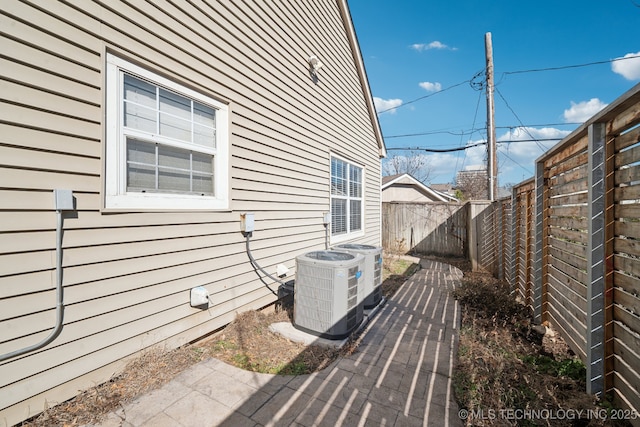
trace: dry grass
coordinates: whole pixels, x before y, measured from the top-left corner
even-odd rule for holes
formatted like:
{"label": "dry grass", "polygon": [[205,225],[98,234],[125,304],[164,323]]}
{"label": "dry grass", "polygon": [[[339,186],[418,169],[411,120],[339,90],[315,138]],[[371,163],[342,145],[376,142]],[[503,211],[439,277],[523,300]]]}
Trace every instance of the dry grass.
{"label": "dry grass", "polygon": [[291,341],[269,330],[269,325],[276,322],[289,321],[289,316],[286,310],[268,312],[250,311],[242,313],[218,335],[197,345],[206,354],[246,370],[265,373],[285,375],[295,375],[306,374],[321,370],[325,368],[348,348],[341,350],[315,345],[306,345]]}
{"label": "dry grass", "polygon": [[[473,273],[466,271],[462,286],[454,293],[462,306],[462,321],[458,354],[458,363],[454,379],[456,397],[461,407],[471,412],[487,414],[492,410],[494,415],[517,410],[562,410],[583,411],[603,409],[594,397],[585,392],[585,367],[558,336],[538,333],[533,328],[531,313],[527,308],[517,303],[510,293],[508,285],[482,273]],[[592,426],[612,425],[596,419],[576,419],[532,420],[527,419],[509,420],[499,417],[480,419],[467,419],[467,425],[517,425]]]}
{"label": "dry grass", "polygon": [[203,359],[200,354],[187,347],[182,347],[168,352],[158,349],[146,352],[128,364],[124,372],[107,382],[89,389],[72,399],[47,409],[39,415],[22,423],[22,426],[42,427],[61,426],[77,426],[96,423],[106,414],[117,409],[126,403],[131,401],[140,395],[157,388],[169,381],[185,369]]}

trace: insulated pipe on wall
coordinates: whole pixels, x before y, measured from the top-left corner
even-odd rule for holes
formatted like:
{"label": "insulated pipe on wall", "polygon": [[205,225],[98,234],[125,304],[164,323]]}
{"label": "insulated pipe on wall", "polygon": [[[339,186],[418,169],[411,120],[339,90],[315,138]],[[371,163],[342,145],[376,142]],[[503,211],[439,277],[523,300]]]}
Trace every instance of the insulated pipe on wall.
{"label": "insulated pipe on wall", "polygon": [[62,278],[62,250],[63,210],[73,210],[73,196],[71,190],[54,190],[55,207],[57,219],[56,224],[56,323],[54,328],[49,335],[45,339],[38,343],[6,354],[0,355],[0,361],[2,361],[28,353],[39,349],[49,344],[61,333],[63,325],[64,309]]}

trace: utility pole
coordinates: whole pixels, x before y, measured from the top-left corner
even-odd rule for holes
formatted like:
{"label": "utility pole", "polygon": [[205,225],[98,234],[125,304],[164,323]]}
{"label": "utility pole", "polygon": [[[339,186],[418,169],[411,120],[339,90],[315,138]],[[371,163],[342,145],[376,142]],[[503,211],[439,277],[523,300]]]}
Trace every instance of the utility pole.
{"label": "utility pole", "polygon": [[495,110],[494,107],[494,73],[492,47],[491,33],[489,31],[485,36],[486,75],[487,118],[487,146],[488,154],[487,169],[488,199],[494,201],[497,194],[497,168],[496,145],[496,135],[494,119]]}

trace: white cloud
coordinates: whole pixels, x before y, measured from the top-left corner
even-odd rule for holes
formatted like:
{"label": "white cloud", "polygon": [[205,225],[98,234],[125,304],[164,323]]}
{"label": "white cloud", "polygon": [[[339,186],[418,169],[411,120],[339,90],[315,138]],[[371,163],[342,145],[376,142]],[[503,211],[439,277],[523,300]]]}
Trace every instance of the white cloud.
{"label": "white cloud", "polygon": [[[627,59],[614,61],[611,65],[612,71],[623,76],[628,80],[636,80],[640,79],[640,52],[635,53],[631,53],[627,54],[621,58],[633,58],[631,59]],[[621,59],[620,57],[615,59]]]}
{"label": "white cloud", "polygon": [[564,120],[567,122],[584,122],[591,118],[594,115],[607,106],[608,105],[597,98],[593,98],[588,101],[584,101],[577,103],[571,101],[571,108],[564,110]]}
{"label": "white cloud", "polygon": [[450,50],[457,50],[457,48],[453,48],[448,46],[449,45],[444,44],[439,41],[434,41],[427,44],[423,43],[419,43],[413,44],[410,47],[415,50],[421,52],[426,50],[430,50],[435,49],[441,50],[445,49]]}
{"label": "white cloud", "polygon": [[[553,128],[518,127],[505,133],[496,139],[498,142],[503,141],[523,141],[521,142],[498,144],[498,151],[507,152],[510,157],[526,166],[533,166],[534,160],[541,155],[570,133],[570,131]],[[532,139],[537,141],[527,141]]]}
{"label": "white cloud", "polygon": [[[496,141],[517,141],[515,142],[497,144],[499,167],[500,184],[510,182],[520,182],[520,177],[511,174],[518,173],[532,174],[535,169],[535,160],[571,132],[554,128],[544,128],[518,127],[498,136]],[[487,145],[483,144],[469,148],[465,152],[465,170],[486,169]],[[482,139],[468,142],[469,146],[487,141]],[[551,139],[551,141],[540,141],[546,139]],[[527,141],[531,139],[539,141]],[[500,156],[501,152],[506,156]]]}
{"label": "white cloud", "polygon": [[403,104],[401,99],[391,99],[385,100],[378,97],[374,97],[374,103],[376,110],[379,114],[386,112],[393,114],[396,112],[396,108]]}
{"label": "white cloud", "polygon": [[427,91],[432,92],[437,92],[441,90],[442,90],[442,85],[438,82],[421,82],[420,81],[419,86]]}

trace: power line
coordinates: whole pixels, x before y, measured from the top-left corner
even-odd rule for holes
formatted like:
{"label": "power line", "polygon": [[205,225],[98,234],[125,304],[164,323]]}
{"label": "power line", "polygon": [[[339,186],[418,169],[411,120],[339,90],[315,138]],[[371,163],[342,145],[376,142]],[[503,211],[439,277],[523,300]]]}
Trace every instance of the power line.
{"label": "power line", "polygon": [[441,90],[415,99],[401,104],[395,107],[391,107],[381,111],[377,112],[377,116],[378,115],[382,114],[388,111],[394,110],[421,100],[431,97],[435,95],[449,90],[462,85],[469,82],[469,80],[465,80],[465,81],[458,83]]}
{"label": "power line", "polygon": [[[485,141],[476,143],[460,147],[456,147],[443,149],[433,149],[433,148],[414,146],[416,147],[388,147],[387,151],[393,150],[406,151],[421,151],[438,153],[451,152],[461,151],[478,146],[485,145],[488,143]],[[537,142],[560,141],[562,138],[535,138],[533,139],[503,140],[496,141],[497,144],[507,144],[523,142]]]}
{"label": "power line", "polygon": [[[385,139],[403,138],[408,137],[442,134],[448,134],[456,136],[460,136],[471,135],[477,132],[486,130],[486,126],[482,128],[474,128],[466,130],[461,130],[460,132],[446,131],[443,130],[439,131],[427,131],[408,134],[404,134],[384,136]],[[513,129],[519,127],[525,127],[529,128],[534,127],[559,126],[570,125],[579,125],[584,124],[581,122],[567,122],[563,123],[557,123],[535,124],[505,126],[496,126],[496,129]]]}
{"label": "power line", "polygon": [[552,67],[533,69],[503,72],[502,75],[519,74],[536,72],[549,71],[553,71],[567,69],[583,67],[594,65],[598,65],[603,64],[632,59],[640,58],[640,55],[631,56],[607,60],[599,61],[588,63],[571,65]]}
{"label": "power line", "polygon": [[436,153],[442,153],[460,151],[466,150],[466,149],[482,145],[486,145],[486,140],[485,142],[481,142],[470,145],[459,147],[444,149],[435,149],[422,147],[394,148],[387,148],[387,150],[394,150],[415,151],[422,151]]}
{"label": "power line", "polygon": [[456,136],[460,136],[471,135],[477,131],[472,129],[472,130],[456,132],[448,131],[429,131],[417,133],[386,136],[383,137],[386,139],[400,138],[407,137],[421,136],[428,135],[443,134],[447,134]]}
{"label": "power line", "polygon": [[507,107],[512,113],[517,120],[521,125],[521,127],[529,136],[531,139],[535,140],[536,144],[541,150],[544,153],[545,149],[533,136],[529,131],[527,127],[524,126],[522,122],[518,116],[506,100],[499,90],[499,89],[495,88],[495,90],[503,101]]}
{"label": "power line", "polygon": [[[467,83],[469,83],[473,89],[479,91],[483,90],[487,83],[479,79],[486,70],[481,70],[475,74],[472,78],[453,85],[441,90],[415,99],[401,104],[395,107],[391,107],[376,113],[379,115],[389,111],[394,110],[449,90]],[[502,76],[508,75],[547,71],[552,71],[598,65],[620,61],[640,58],[640,55],[634,55],[625,57],[587,63],[562,66],[512,71],[501,72]]]}
{"label": "power line", "polygon": [[528,173],[532,175],[533,175],[533,172],[528,168],[522,165],[514,159],[508,155],[504,152],[503,152],[500,154],[504,156],[507,158],[524,170]]}

